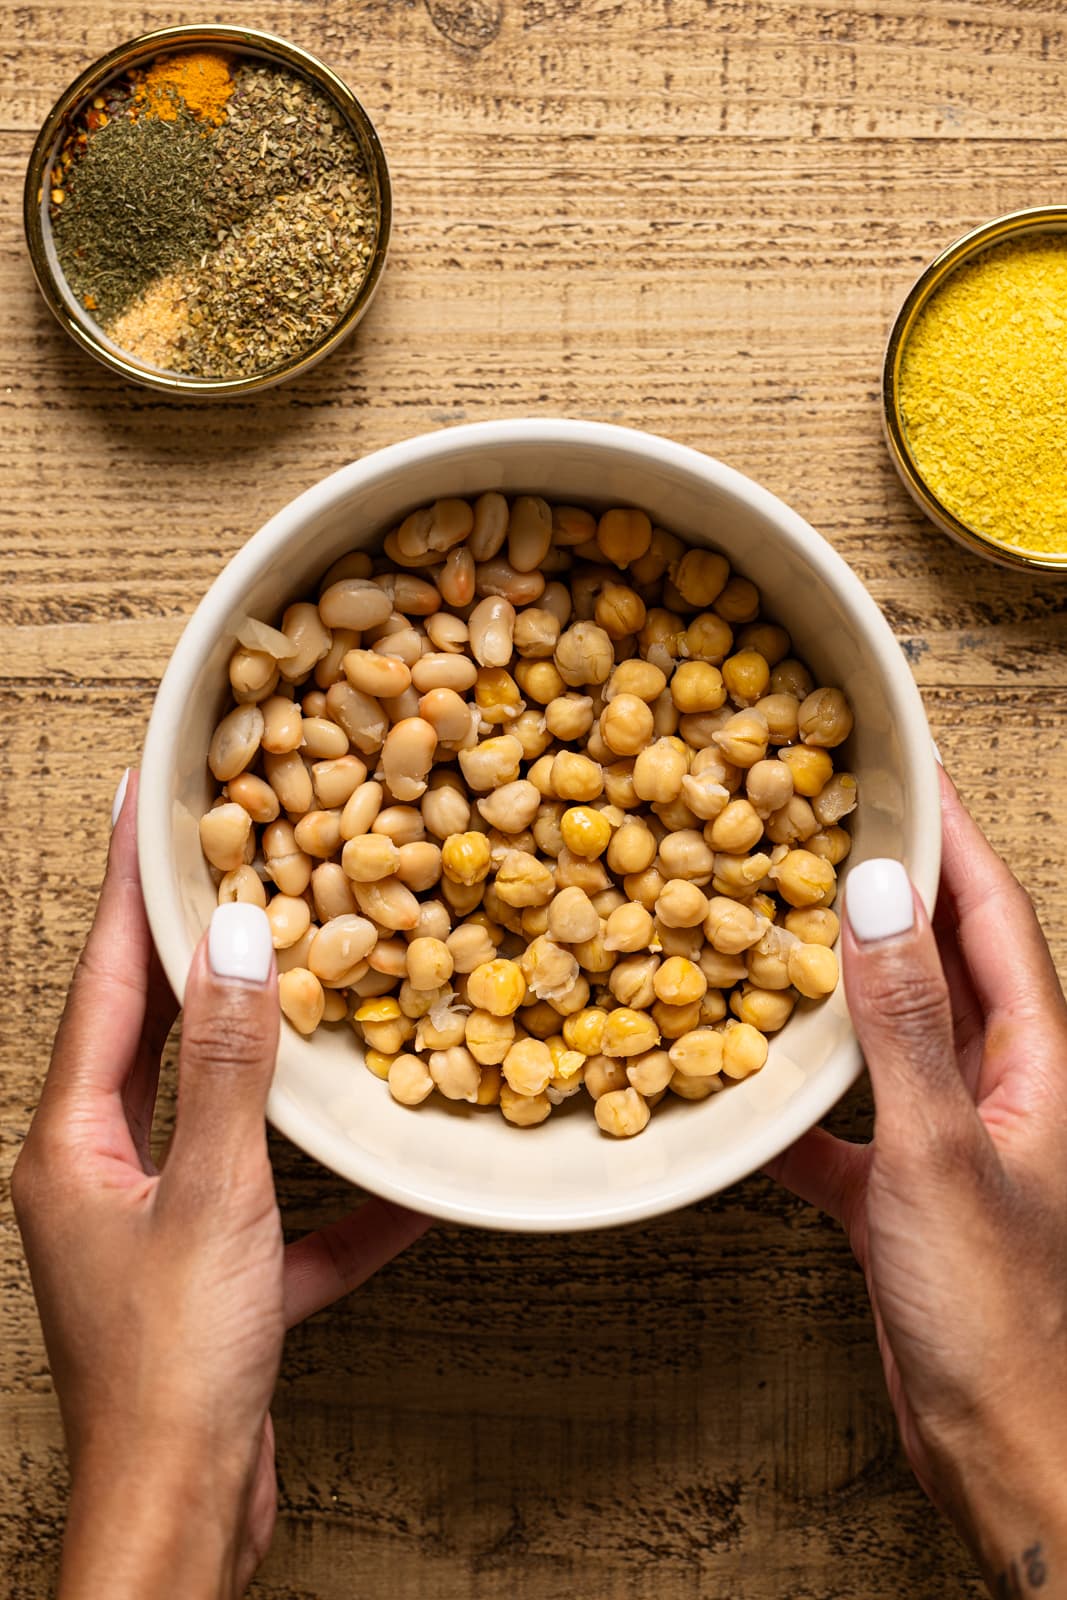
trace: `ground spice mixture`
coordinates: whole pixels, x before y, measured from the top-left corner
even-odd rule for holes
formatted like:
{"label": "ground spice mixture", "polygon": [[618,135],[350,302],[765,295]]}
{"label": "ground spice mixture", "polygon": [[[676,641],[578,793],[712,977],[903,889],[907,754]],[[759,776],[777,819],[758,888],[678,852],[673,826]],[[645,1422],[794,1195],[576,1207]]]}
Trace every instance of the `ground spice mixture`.
{"label": "ground spice mixture", "polygon": [[899,373],[899,405],[906,438],[920,475],[942,504],[962,523],[993,542],[1031,554],[1067,554],[1067,235],[1052,233],[1011,240],[991,247],[969,264],[956,270],[932,296],[908,336]]}
{"label": "ground spice mixture", "polygon": [[63,146],[52,184],[50,215],[57,257],[72,292],[122,352],[159,369],[205,378],[230,379],[261,375],[298,357],[327,335],[354,297],[370,265],[378,230],[374,195],[359,145],[341,113],[311,82],[288,70],[199,50],[164,57],[108,87],[84,112]]}

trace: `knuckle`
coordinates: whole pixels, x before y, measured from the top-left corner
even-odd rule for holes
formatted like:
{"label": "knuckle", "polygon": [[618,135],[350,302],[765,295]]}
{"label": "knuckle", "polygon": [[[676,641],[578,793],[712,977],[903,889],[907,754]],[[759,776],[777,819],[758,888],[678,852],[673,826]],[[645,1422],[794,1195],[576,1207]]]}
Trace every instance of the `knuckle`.
{"label": "knuckle", "polygon": [[925,1036],[940,1028],[947,1034],[951,1027],[951,1012],[946,984],[941,973],[909,971],[903,968],[892,967],[870,973],[866,976],[863,986],[864,1009],[884,1024]]}
{"label": "knuckle", "polygon": [[224,1007],[193,1018],[186,1018],[182,1040],[182,1055],[187,1062],[209,1067],[218,1072],[230,1072],[236,1076],[261,1067],[272,1056],[273,1036],[264,1019]]}

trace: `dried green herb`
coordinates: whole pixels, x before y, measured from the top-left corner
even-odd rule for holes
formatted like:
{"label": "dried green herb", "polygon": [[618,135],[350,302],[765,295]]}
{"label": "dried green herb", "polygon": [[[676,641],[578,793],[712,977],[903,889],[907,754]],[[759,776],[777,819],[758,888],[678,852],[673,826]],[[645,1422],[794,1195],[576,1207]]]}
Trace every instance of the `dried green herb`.
{"label": "dried green herb", "polygon": [[53,233],[58,260],[73,294],[104,324],[160,275],[210,249],[213,238],[206,187],[214,157],[202,125],[184,111],[170,121],[149,118],[133,121],[118,115],[94,133],[68,176],[64,203],[53,209]]}
{"label": "dried green herb", "polygon": [[233,71],[233,87],[219,125],[206,125],[179,105],[175,117],[139,115],[137,75],[121,94],[96,103],[63,166],[63,190],[51,210],[57,254],[72,290],[122,349],[151,365],[197,377],[224,379],[257,376],[297,358],[327,335],[357,294],[373,255],[379,225],[376,198],[358,141],[341,113],[315,85],[296,73],[246,61]]}

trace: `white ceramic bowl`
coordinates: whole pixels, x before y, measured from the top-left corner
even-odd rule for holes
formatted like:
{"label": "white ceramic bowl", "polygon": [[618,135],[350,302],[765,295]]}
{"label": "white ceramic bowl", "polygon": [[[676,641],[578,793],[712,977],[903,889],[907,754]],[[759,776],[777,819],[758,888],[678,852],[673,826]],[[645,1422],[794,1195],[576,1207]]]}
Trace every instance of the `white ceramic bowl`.
{"label": "white ceramic bowl", "polygon": [[[142,879],[153,936],[172,986],[180,997],[195,946],[209,920],[216,896],[198,844],[197,821],[213,795],[205,751],[229,692],[226,668],[236,622],[244,613],[273,620],[287,601],[312,591],[320,574],[342,553],[375,538],[421,502],[497,489],[602,506],[634,503],[687,540],[720,548],[762,591],[767,612],[785,625],[819,681],[843,686],[856,712],[850,754],[861,792],[850,862],[884,854],[903,860],[929,906],[935,895],[940,860],[940,817],[935,765],[925,715],[910,670],[882,615],[857,578],[818,533],[776,497],[737,472],[691,449],[637,431],[579,421],[529,420],[461,426],[392,446],[335,472],[284,508],[242,548],[216,580],[186,628],[160,686],[145,744],[138,822]],[[475,1108],[432,1102],[414,1111],[392,1102],[385,1085],[363,1069],[351,1030],[334,1028],[306,1041],[285,1026],[268,1111],[274,1125],[323,1164],[366,1189],[435,1215],[476,1225],[525,1231],[578,1230],[656,1215],[715,1192],[759,1167],[817,1121],[857,1078],[862,1062],[840,990],[821,1006],[802,1001],[759,1074],[700,1104],[665,1100],[642,1135],[624,1143],[601,1135],[587,1106],[569,1103],[538,1128],[520,1130]]]}

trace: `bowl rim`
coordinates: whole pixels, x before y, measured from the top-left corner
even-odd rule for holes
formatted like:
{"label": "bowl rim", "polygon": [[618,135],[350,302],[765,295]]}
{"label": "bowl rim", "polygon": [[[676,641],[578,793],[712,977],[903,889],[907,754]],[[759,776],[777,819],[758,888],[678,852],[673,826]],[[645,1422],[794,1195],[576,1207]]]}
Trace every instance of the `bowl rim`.
{"label": "bowl rim", "polygon": [[[774,494],[736,470],[695,449],[649,433],[612,424],[559,418],[532,418],[465,424],[419,435],[385,447],[330,474],[281,508],[240,548],[215,579],[185,627],[159,685],[144,744],[138,813],[139,858],[144,899],[156,947],[174,992],[181,1001],[193,949],[187,942],[163,847],[170,834],[170,729],[177,725],[204,656],[217,640],[220,623],[240,609],[241,599],[305,522],[340,500],[417,460],[422,466],[464,450],[505,448],[513,442],[541,447],[580,444],[615,455],[622,449],[651,468],[658,465],[698,475],[769,518],[784,539],[803,553],[857,619],[884,678],[913,711],[899,731],[912,774],[911,799],[916,811],[916,851],[909,869],[927,909],[932,911],[940,873],[940,804],[933,747],[920,694],[903,653],[879,607],[842,557],[800,516]],[[439,1198],[421,1184],[419,1173],[401,1174],[357,1149],[338,1131],[317,1125],[275,1081],[266,1104],[269,1121],[307,1154],[369,1192],[450,1221],[499,1230],[534,1232],[581,1231],[639,1221],[683,1206],[728,1187],[764,1165],[823,1117],[859,1077],[864,1062],[853,1033],[820,1072],[798,1091],[790,1106],[722,1157],[713,1183],[694,1165],[652,1199],[583,1207],[563,1220],[497,1205],[491,1208]]]}
{"label": "bowl rim", "polygon": [[1016,570],[1067,575],[1067,551],[1057,555],[1030,554],[1001,544],[967,525],[944,504],[926,482],[908,443],[900,402],[900,372],[907,341],[922,310],[936,292],[956,270],[993,245],[1023,235],[1067,231],[1067,204],[1054,204],[1005,212],[965,232],[947,245],[924,267],[907,293],[890,327],[882,365],[881,402],[883,433],[893,465],[915,503],[933,524],[967,549],[1000,566]]}
{"label": "bowl rim", "polygon": [[[261,391],[303,373],[330,354],[351,333],[368,308],[378,288],[388,255],[392,218],[392,188],[383,145],[368,112],[348,85],[315,55],[272,33],[244,26],[220,24],[182,24],[152,30],[120,44],[88,65],[56,99],[35,137],[23,186],[23,227],[33,272],[43,298],[61,327],[85,352],[125,379],[167,394],[212,399],[225,399]],[[351,303],[331,330],[299,356],[264,373],[236,379],[209,379],[162,371],[141,363],[100,335],[68,287],[65,293],[47,247],[42,215],[42,195],[56,143],[67,120],[92,93],[127,68],[147,62],[173,48],[179,49],[197,45],[215,45],[236,54],[255,54],[292,69],[312,81],[343,114],[362,151],[379,201],[376,240],[368,269]]]}

